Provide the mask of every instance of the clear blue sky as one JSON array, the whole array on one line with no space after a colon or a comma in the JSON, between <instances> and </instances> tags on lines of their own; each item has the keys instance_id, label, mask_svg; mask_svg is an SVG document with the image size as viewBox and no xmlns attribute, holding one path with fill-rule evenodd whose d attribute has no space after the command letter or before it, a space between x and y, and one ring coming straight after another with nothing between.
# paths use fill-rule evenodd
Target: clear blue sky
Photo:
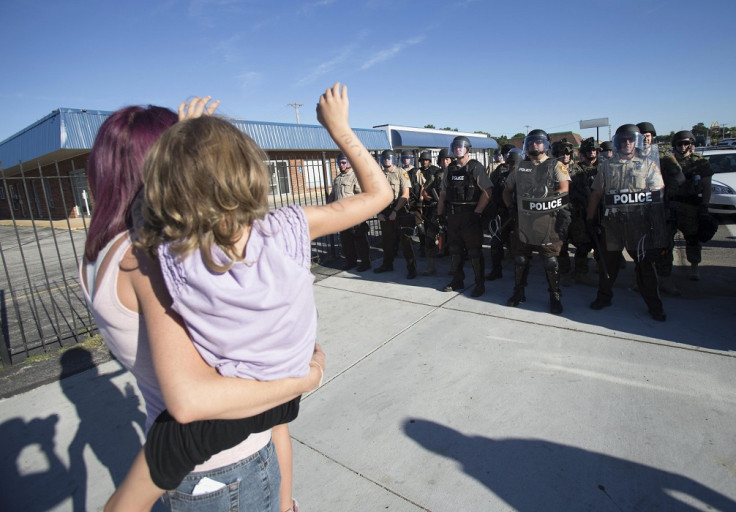
<instances>
[{"instance_id":1,"label":"clear blue sky","mask_svg":"<svg viewBox=\"0 0 736 512\"><path fill-rule=\"evenodd\" d=\"M316 124L314 107L320 93L338 79L350 87L352 126L366 128L386 123L420 127L430 124L508 136L537 127L552 132L572 130L587 136L595 135L595 129L579 130L579 120L608 117L613 128L628 122L652 121L660 134L689 128L697 122L736 125L736 3L732 0L701 2L674 0L597 0L494 2L483 0L406 1L402 0L193 0L59 1L1 0L0 13L2 32L0 50L0 141L60 107L112 110L131 104L157 104L173 108L189 96L210 94L222 101L221 113L258 121L295 122L295 110L287 103L300 103L300 121L305 124Z\"/></svg>"}]
</instances>

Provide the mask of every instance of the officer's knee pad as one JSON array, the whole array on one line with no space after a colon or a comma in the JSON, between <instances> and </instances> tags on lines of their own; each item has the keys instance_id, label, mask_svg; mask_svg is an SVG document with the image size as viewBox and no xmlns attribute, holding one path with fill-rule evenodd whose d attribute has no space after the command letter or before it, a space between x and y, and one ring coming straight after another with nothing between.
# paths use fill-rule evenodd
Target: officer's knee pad
<instances>
[{"instance_id":1,"label":"officer's knee pad","mask_svg":"<svg viewBox=\"0 0 736 512\"><path fill-rule=\"evenodd\" d=\"M514 259L515 263L516 266L527 267L529 264L529 258L525 255L516 255Z\"/></svg>"},{"instance_id":2,"label":"officer's knee pad","mask_svg":"<svg viewBox=\"0 0 736 512\"><path fill-rule=\"evenodd\" d=\"M544 261L544 266L545 270L559 270L559 263L558 258L553 256L553 257L546 258Z\"/></svg>"}]
</instances>

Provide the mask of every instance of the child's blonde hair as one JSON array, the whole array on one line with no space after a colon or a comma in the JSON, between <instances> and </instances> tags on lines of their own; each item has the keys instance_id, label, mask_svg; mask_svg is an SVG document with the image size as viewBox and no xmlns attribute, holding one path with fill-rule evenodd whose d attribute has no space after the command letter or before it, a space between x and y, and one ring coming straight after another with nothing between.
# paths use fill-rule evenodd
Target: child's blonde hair
<instances>
[{"instance_id":1,"label":"child's blonde hair","mask_svg":"<svg viewBox=\"0 0 736 512\"><path fill-rule=\"evenodd\" d=\"M170 242L172 253L183 259L196 249L200 249L205 263L212 271L223 272L242 259L242 254L237 254L234 245L240 238L244 228L252 226L255 220L263 218L268 210L269 176L265 165L266 155L253 140L224 119L207 116L180 122L166 130L149 152L144 163L143 178L145 193L143 212L146 224L139 232L138 243L156 258L158 245L164 241ZM218 245L231 260L224 267L212 259L212 244Z\"/></svg>"}]
</instances>

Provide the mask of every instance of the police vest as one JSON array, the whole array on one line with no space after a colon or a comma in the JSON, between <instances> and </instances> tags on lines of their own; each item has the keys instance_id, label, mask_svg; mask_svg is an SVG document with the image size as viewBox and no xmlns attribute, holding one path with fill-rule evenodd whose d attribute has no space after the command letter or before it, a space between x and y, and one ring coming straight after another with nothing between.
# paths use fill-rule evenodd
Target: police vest
<instances>
[{"instance_id":1,"label":"police vest","mask_svg":"<svg viewBox=\"0 0 736 512\"><path fill-rule=\"evenodd\" d=\"M531 245L544 245L560 241L559 235L555 229L558 212L567 206L569 199L568 193L557 194L557 182L555 176L555 166L558 162L553 159L548 159L536 166L530 161L526 160L521 162L516 170L516 192L518 212L518 235L521 242Z\"/></svg>"},{"instance_id":2,"label":"police vest","mask_svg":"<svg viewBox=\"0 0 736 512\"><path fill-rule=\"evenodd\" d=\"M451 203L477 203L481 197L482 191L477 184L473 171L479 166L481 172L485 172L480 163L475 160L469 160L467 164L461 167L456 164L452 164L447 171L446 198Z\"/></svg>"}]
</instances>

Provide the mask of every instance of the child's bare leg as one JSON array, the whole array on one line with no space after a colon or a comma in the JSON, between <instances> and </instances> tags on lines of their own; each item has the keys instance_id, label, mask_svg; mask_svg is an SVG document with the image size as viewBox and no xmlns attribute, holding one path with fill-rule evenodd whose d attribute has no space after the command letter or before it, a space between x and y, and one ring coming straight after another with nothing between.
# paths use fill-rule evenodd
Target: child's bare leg
<instances>
[{"instance_id":1,"label":"child's bare leg","mask_svg":"<svg viewBox=\"0 0 736 512\"><path fill-rule=\"evenodd\" d=\"M276 452L279 464L281 476L280 498L281 508L282 512L289 510L292 506L292 481L293 477L292 452L292 448L289 430L287 424L283 424L277 426L272 429L272 438Z\"/></svg>"},{"instance_id":2,"label":"child's bare leg","mask_svg":"<svg viewBox=\"0 0 736 512\"><path fill-rule=\"evenodd\" d=\"M158 499L165 491L156 486L151 479L149 470L143 450L141 450L132 465L122 484L117 488L106 504L104 510L105 512L128 511L150 511L153 506Z\"/></svg>"}]
</instances>

